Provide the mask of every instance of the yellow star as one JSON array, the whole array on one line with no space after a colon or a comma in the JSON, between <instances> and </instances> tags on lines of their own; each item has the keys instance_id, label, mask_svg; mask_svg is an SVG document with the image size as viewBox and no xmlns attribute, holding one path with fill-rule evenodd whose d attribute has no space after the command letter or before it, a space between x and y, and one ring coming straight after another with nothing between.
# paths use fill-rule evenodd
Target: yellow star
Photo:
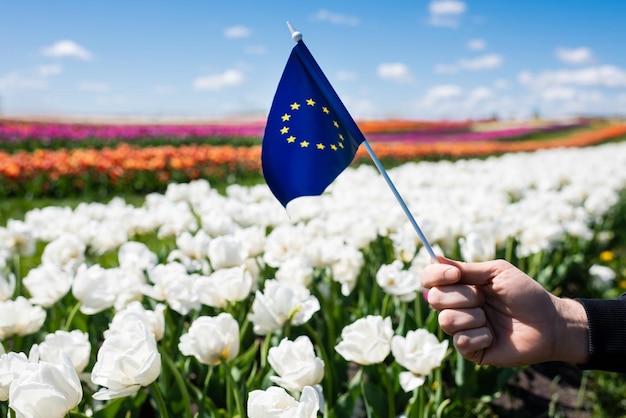
<instances>
[{"instance_id":1,"label":"yellow star","mask_svg":"<svg viewBox=\"0 0 626 418\"><path fill-rule=\"evenodd\" d=\"M333 125L337 128L339 128L339 125L337 121L333 121Z\"/></svg>"},{"instance_id":2,"label":"yellow star","mask_svg":"<svg viewBox=\"0 0 626 418\"><path fill-rule=\"evenodd\" d=\"M313 99L309 98L311 99L307 99L306 102L308 106L314 106L316 102Z\"/></svg>"},{"instance_id":3,"label":"yellow star","mask_svg":"<svg viewBox=\"0 0 626 418\"><path fill-rule=\"evenodd\" d=\"M339 145L339 147L343 149L344 147L343 143L340 142L338 145Z\"/></svg>"},{"instance_id":4,"label":"yellow star","mask_svg":"<svg viewBox=\"0 0 626 418\"><path fill-rule=\"evenodd\" d=\"M296 137L292 135L288 137L287 140L288 143L292 143L295 142Z\"/></svg>"},{"instance_id":5,"label":"yellow star","mask_svg":"<svg viewBox=\"0 0 626 418\"><path fill-rule=\"evenodd\" d=\"M344 139L343 135L341 134L339 134L339 139L343 141Z\"/></svg>"},{"instance_id":6,"label":"yellow star","mask_svg":"<svg viewBox=\"0 0 626 418\"><path fill-rule=\"evenodd\" d=\"M324 144L320 143L318 143L317 145L316 143L316 148L320 150L326 149L325 148Z\"/></svg>"},{"instance_id":7,"label":"yellow star","mask_svg":"<svg viewBox=\"0 0 626 418\"><path fill-rule=\"evenodd\" d=\"M283 122L291 120L290 119L291 115L286 113L281 117L281 118Z\"/></svg>"},{"instance_id":8,"label":"yellow star","mask_svg":"<svg viewBox=\"0 0 626 418\"><path fill-rule=\"evenodd\" d=\"M324 106L323 108L322 106L322 110L325 114L329 114L330 112L328 108Z\"/></svg>"},{"instance_id":9,"label":"yellow star","mask_svg":"<svg viewBox=\"0 0 626 418\"><path fill-rule=\"evenodd\" d=\"M289 129L290 128L285 126L280 130L281 134L285 134L288 133Z\"/></svg>"},{"instance_id":10,"label":"yellow star","mask_svg":"<svg viewBox=\"0 0 626 418\"><path fill-rule=\"evenodd\" d=\"M303 142L300 142L300 146L303 148L305 148L309 146L309 142L305 141L301 141Z\"/></svg>"},{"instance_id":11,"label":"yellow star","mask_svg":"<svg viewBox=\"0 0 626 418\"><path fill-rule=\"evenodd\" d=\"M332 147L330 148L334 151L337 151L338 149L338 147L334 144L329 145Z\"/></svg>"},{"instance_id":12,"label":"yellow star","mask_svg":"<svg viewBox=\"0 0 626 418\"><path fill-rule=\"evenodd\" d=\"M299 110L299 109L301 105L299 103L295 102L290 105L292 111L293 110Z\"/></svg>"}]
</instances>

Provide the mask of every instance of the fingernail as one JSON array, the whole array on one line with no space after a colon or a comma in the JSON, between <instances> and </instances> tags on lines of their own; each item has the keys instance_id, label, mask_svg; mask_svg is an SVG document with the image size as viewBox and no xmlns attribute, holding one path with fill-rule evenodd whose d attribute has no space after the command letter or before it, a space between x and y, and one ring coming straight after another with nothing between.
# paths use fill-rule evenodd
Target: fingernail
<instances>
[{"instance_id":1,"label":"fingernail","mask_svg":"<svg viewBox=\"0 0 626 418\"><path fill-rule=\"evenodd\" d=\"M448 280L455 280L458 278L458 274L456 269L452 268L450 268L443 272L443 274L444 278Z\"/></svg>"}]
</instances>

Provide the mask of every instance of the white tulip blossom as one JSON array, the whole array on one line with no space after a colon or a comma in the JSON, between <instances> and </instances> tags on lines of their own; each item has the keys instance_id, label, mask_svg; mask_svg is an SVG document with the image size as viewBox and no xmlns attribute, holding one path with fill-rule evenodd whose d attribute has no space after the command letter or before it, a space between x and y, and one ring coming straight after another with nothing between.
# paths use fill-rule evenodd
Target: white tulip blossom
<instances>
[{"instance_id":1,"label":"white tulip blossom","mask_svg":"<svg viewBox=\"0 0 626 418\"><path fill-rule=\"evenodd\" d=\"M28 369L32 369L36 367L37 359L30 359L23 353L10 352L0 355L0 401L7 401L9 398L9 391L12 383L16 379Z\"/></svg>"},{"instance_id":2,"label":"white tulip blossom","mask_svg":"<svg viewBox=\"0 0 626 418\"><path fill-rule=\"evenodd\" d=\"M448 346L448 340L439 342L436 336L424 329L418 329L414 331L409 331L405 337L395 335L391 341L391 349L394 357L397 363L409 370L408 372L401 372L399 376L402 387L407 393L421 386L425 381L425 377L434 369L440 366L445 356Z\"/></svg>"},{"instance_id":3,"label":"white tulip blossom","mask_svg":"<svg viewBox=\"0 0 626 418\"><path fill-rule=\"evenodd\" d=\"M12 298L15 288L16 282L15 275L12 273L4 274L0 269L0 301L4 301Z\"/></svg>"},{"instance_id":4,"label":"white tulip blossom","mask_svg":"<svg viewBox=\"0 0 626 418\"><path fill-rule=\"evenodd\" d=\"M589 273L592 279L601 286L604 286L610 284L616 279L617 273L610 267L597 264L593 264L589 269Z\"/></svg>"},{"instance_id":5,"label":"white tulip blossom","mask_svg":"<svg viewBox=\"0 0 626 418\"><path fill-rule=\"evenodd\" d=\"M39 356L41 361L53 362L58 362L61 357L61 353L65 354L71 361L77 373L81 373L87 366L90 358L91 346L89 339L89 335L79 330L68 331L58 330L53 333L46 335L44 341L39 344Z\"/></svg>"},{"instance_id":6,"label":"white tulip blossom","mask_svg":"<svg viewBox=\"0 0 626 418\"><path fill-rule=\"evenodd\" d=\"M208 249L208 255L211 265L214 270L231 267L235 267L241 265L247 257L247 252L241 241L233 235L224 235L212 239L209 244Z\"/></svg>"},{"instance_id":7,"label":"white tulip blossom","mask_svg":"<svg viewBox=\"0 0 626 418\"><path fill-rule=\"evenodd\" d=\"M46 318L46 312L41 306L35 305L22 296L18 296L15 300L0 301L0 339L5 339L15 335L22 336L32 334L40 330Z\"/></svg>"},{"instance_id":8,"label":"white tulip blossom","mask_svg":"<svg viewBox=\"0 0 626 418\"><path fill-rule=\"evenodd\" d=\"M338 260L331 265L332 279L341 284L341 294L344 296L348 296L352 291L356 285L359 273L360 273L365 262L362 252L357 248L351 245L344 245L338 249Z\"/></svg>"},{"instance_id":9,"label":"white tulip blossom","mask_svg":"<svg viewBox=\"0 0 626 418\"><path fill-rule=\"evenodd\" d=\"M36 249L36 240L31 229L30 225L25 222L12 219L8 219L6 226L6 233L4 239L8 238L9 246L11 252L25 256L30 256L34 254Z\"/></svg>"},{"instance_id":10,"label":"white tulip blossom","mask_svg":"<svg viewBox=\"0 0 626 418\"><path fill-rule=\"evenodd\" d=\"M198 310L201 306L196 290L195 285L196 277L188 274L185 266L177 262L171 262L166 264L160 264L149 270L147 275L154 286L144 286L143 290L144 294L158 301L166 301L170 308L184 316L192 310Z\"/></svg>"},{"instance_id":11,"label":"white tulip blossom","mask_svg":"<svg viewBox=\"0 0 626 418\"><path fill-rule=\"evenodd\" d=\"M299 224L294 226L290 225L281 225L272 230L267 237L265 243L265 251L263 255L264 260L270 267L278 267L286 260L292 256L303 251L307 244L307 235L303 224Z\"/></svg>"},{"instance_id":12,"label":"white tulip blossom","mask_svg":"<svg viewBox=\"0 0 626 418\"><path fill-rule=\"evenodd\" d=\"M496 256L496 241L494 232L484 228L482 229L476 229L469 232L463 237L459 237L459 243L461 255L464 261L471 262L475 262L493 260Z\"/></svg>"},{"instance_id":13,"label":"white tulip blossom","mask_svg":"<svg viewBox=\"0 0 626 418\"><path fill-rule=\"evenodd\" d=\"M176 238L177 248L172 251L167 257L168 262L177 261L184 265L189 273L198 272L208 273L210 269L208 258L208 250L211 239L203 230L200 230L194 235L186 231Z\"/></svg>"},{"instance_id":14,"label":"white tulip blossom","mask_svg":"<svg viewBox=\"0 0 626 418\"><path fill-rule=\"evenodd\" d=\"M51 264L55 264L63 270L71 272L75 272L79 266L83 264L85 257L86 246L85 242L73 234L65 233L47 244L42 254L41 259L42 263Z\"/></svg>"},{"instance_id":15,"label":"white tulip blossom","mask_svg":"<svg viewBox=\"0 0 626 418\"><path fill-rule=\"evenodd\" d=\"M354 362L361 365L369 365L383 362L390 352L391 348L390 346L393 333L391 318L371 315L361 318L343 328L341 335L341 340L334 348L345 360Z\"/></svg>"},{"instance_id":16,"label":"white tulip blossom","mask_svg":"<svg viewBox=\"0 0 626 418\"><path fill-rule=\"evenodd\" d=\"M72 286L74 278L74 273L61 269L58 265L49 263L43 263L28 271L27 275L23 279L23 284L30 294L30 301L35 304L45 307L49 307L53 305L65 296L70 290Z\"/></svg>"},{"instance_id":17,"label":"white tulip blossom","mask_svg":"<svg viewBox=\"0 0 626 418\"><path fill-rule=\"evenodd\" d=\"M293 341L284 338L277 346L269 348L268 359L269 363L278 376L270 376L271 381L291 392L301 392L304 387L318 385L324 377L324 362L315 355L314 347L310 339L306 336L299 336Z\"/></svg>"},{"instance_id":18,"label":"white tulip blossom","mask_svg":"<svg viewBox=\"0 0 626 418\"><path fill-rule=\"evenodd\" d=\"M242 266L226 268L218 270L207 276L201 276L196 280L194 284L199 301L205 305L217 308L224 308L227 304L244 300L249 297L253 284L253 280L252 276L246 267Z\"/></svg>"},{"instance_id":19,"label":"white tulip blossom","mask_svg":"<svg viewBox=\"0 0 626 418\"><path fill-rule=\"evenodd\" d=\"M82 386L77 373L70 359L64 353L59 353L60 358L53 362L41 361L26 367L10 385L9 394L9 407L14 411L17 417L38 417L63 418L81 402L83 395Z\"/></svg>"},{"instance_id":20,"label":"white tulip blossom","mask_svg":"<svg viewBox=\"0 0 626 418\"><path fill-rule=\"evenodd\" d=\"M163 337L165 329L165 319L164 317L165 305L161 303L156 304L154 310L147 309L138 301L132 301L123 309L116 312L109 326L109 329L104 333L105 337L108 333L115 332L118 328L123 328L128 321L137 320L142 321L147 328L152 331L157 341L160 341Z\"/></svg>"},{"instance_id":21,"label":"white tulip blossom","mask_svg":"<svg viewBox=\"0 0 626 418\"><path fill-rule=\"evenodd\" d=\"M118 250L118 257L119 267L123 270L129 272L143 273L158 264L158 260L157 255L150 250L144 243L133 241L128 241L121 245Z\"/></svg>"},{"instance_id":22,"label":"white tulip blossom","mask_svg":"<svg viewBox=\"0 0 626 418\"><path fill-rule=\"evenodd\" d=\"M376 281L383 289L387 293L398 297L398 299L404 302L409 302L414 300L418 292L423 290L419 277L414 272L403 269L402 261L396 260L390 264L381 266L376 275Z\"/></svg>"},{"instance_id":23,"label":"white tulip blossom","mask_svg":"<svg viewBox=\"0 0 626 418\"><path fill-rule=\"evenodd\" d=\"M311 295L309 290L300 284L292 283L287 284L273 279L265 280L263 292L256 291L255 298L253 302L251 311L248 315L249 320L253 323L253 330L256 335L265 335L281 329L284 324L288 322L294 325L301 325L307 322L315 312L319 311L320 307L318 299L313 295Z\"/></svg>"},{"instance_id":24,"label":"white tulip blossom","mask_svg":"<svg viewBox=\"0 0 626 418\"><path fill-rule=\"evenodd\" d=\"M126 321L123 327L116 328L114 332L108 333L98 351L97 358L92 370L91 381L95 384L103 387L93 395L94 399L105 400L129 396L135 393L142 387L148 386L160 376L161 366L161 359L154 334L141 320Z\"/></svg>"},{"instance_id":25,"label":"white tulip blossom","mask_svg":"<svg viewBox=\"0 0 626 418\"><path fill-rule=\"evenodd\" d=\"M85 314L92 315L112 307L118 309L122 309L129 303L134 300L140 300L144 296L141 292L145 281L142 277L132 273L128 273L119 268L114 268L106 269L97 264L89 267L82 265L77 271L72 288L72 294L81 302L80 311Z\"/></svg>"},{"instance_id":26,"label":"white tulip blossom","mask_svg":"<svg viewBox=\"0 0 626 418\"><path fill-rule=\"evenodd\" d=\"M295 255L290 257L283 262L275 273L275 279L282 282L296 282L306 287L310 286L313 280L313 276L314 270L307 258L300 255Z\"/></svg>"},{"instance_id":27,"label":"white tulip blossom","mask_svg":"<svg viewBox=\"0 0 626 418\"><path fill-rule=\"evenodd\" d=\"M178 347L182 354L188 356L193 356L202 363L208 365L217 365L223 362L227 362L233 359L238 355L240 346L239 335L239 325L235 319L228 313L222 313L214 317L202 316L193 321L187 332L180 337L180 341Z\"/></svg>"},{"instance_id":28,"label":"white tulip blossom","mask_svg":"<svg viewBox=\"0 0 626 418\"><path fill-rule=\"evenodd\" d=\"M320 409L320 402L318 394L314 388L308 386L304 388L298 401L287 393L283 388L272 386L265 390L255 390L249 393L247 405L247 414L249 418L262 418L273 417L296 418L316 418Z\"/></svg>"}]
</instances>

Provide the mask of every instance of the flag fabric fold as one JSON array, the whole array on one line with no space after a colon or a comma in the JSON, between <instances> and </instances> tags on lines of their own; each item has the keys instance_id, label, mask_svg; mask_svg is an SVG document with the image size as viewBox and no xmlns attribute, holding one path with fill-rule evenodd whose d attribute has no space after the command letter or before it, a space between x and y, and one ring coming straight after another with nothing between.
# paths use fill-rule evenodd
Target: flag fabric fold
<instances>
[{"instance_id":1,"label":"flag fabric fold","mask_svg":"<svg viewBox=\"0 0 626 418\"><path fill-rule=\"evenodd\" d=\"M302 40L299 40L292 50L278 85L267 120L262 145L262 168L265 179L271 191L284 207L296 197L321 195L337 176L350 165L360 145L365 138Z\"/></svg>"}]
</instances>

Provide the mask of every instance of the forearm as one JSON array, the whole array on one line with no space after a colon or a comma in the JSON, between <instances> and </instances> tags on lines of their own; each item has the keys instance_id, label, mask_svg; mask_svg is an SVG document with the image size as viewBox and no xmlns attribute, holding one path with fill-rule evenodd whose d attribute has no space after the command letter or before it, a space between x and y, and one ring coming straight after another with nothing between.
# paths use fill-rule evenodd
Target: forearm
<instances>
[{"instance_id":1,"label":"forearm","mask_svg":"<svg viewBox=\"0 0 626 418\"><path fill-rule=\"evenodd\" d=\"M587 362L589 358L589 328L587 314L582 303L576 300L565 298L555 298L555 306L557 310L557 320L555 321L553 347L553 356L552 360L561 361L577 364L582 364Z\"/></svg>"},{"instance_id":2,"label":"forearm","mask_svg":"<svg viewBox=\"0 0 626 418\"><path fill-rule=\"evenodd\" d=\"M584 308L587 316L589 329L588 348L589 355L587 360L577 364L584 369L590 369L620 372L626 372L626 299L623 294L621 298L609 300L578 299Z\"/></svg>"}]
</instances>

